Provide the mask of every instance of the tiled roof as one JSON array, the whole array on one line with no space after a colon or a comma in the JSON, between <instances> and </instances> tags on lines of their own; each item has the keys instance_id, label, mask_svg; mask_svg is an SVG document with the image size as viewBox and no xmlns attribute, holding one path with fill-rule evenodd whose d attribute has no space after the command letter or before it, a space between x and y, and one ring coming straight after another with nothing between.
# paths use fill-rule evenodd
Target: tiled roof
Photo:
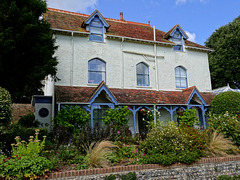
<instances>
[{"instance_id":1,"label":"tiled roof","mask_svg":"<svg viewBox=\"0 0 240 180\"><path fill-rule=\"evenodd\" d=\"M182 91L160 91L150 90L128 89L123 89L111 88L109 89L120 104L127 104L131 103L136 104L186 104L187 101L192 92L195 87L191 87L186 89ZM56 100L58 102L69 102L84 103L88 103L90 99L95 92L98 87L81 87L59 86L55 86L55 90ZM209 92L200 92L201 96L202 96L208 105L211 101L214 96L214 94Z\"/></svg>"},{"instance_id":2,"label":"tiled roof","mask_svg":"<svg viewBox=\"0 0 240 180\"><path fill-rule=\"evenodd\" d=\"M153 28L148 24L133 22L129 21L106 18L105 17L106 22L110 25L106 34L109 35L113 35L117 36L133 38L152 41L154 40L153 33ZM52 28L57 29L68 30L72 31L87 32L83 27L84 21L88 19L89 15L77 13L61 10L50 8L48 8L48 12L44 14L45 21L46 20L50 23ZM164 38L165 32L156 29L156 41L164 43L173 43ZM197 48L210 49L206 47L186 40L185 45L188 46L192 46Z\"/></svg>"}]
</instances>

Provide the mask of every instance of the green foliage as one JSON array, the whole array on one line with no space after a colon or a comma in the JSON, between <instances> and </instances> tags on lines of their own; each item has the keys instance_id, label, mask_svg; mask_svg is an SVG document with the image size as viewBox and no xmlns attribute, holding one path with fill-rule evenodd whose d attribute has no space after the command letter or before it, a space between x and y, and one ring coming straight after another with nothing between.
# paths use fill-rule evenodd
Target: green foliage
<instances>
[{"instance_id":1,"label":"green foliage","mask_svg":"<svg viewBox=\"0 0 240 180\"><path fill-rule=\"evenodd\" d=\"M11 97L8 91L5 89L1 87L0 88L0 126L8 126L10 123L12 119L12 108Z\"/></svg>"},{"instance_id":2,"label":"green foliage","mask_svg":"<svg viewBox=\"0 0 240 180\"><path fill-rule=\"evenodd\" d=\"M185 134L188 141L190 143L189 150L195 152L199 152L197 153L202 154L206 147L206 143L208 138L208 135L204 132L196 129L192 127L181 127L181 132Z\"/></svg>"},{"instance_id":3,"label":"green foliage","mask_svg":"<svg viewBox=\"0 0 240 180\"><path fill-rule=\"evenodd\" d=\"M30 102L32 94L39 94L39 90L42 86L41 82L49 73L54 77L56 73L57 69L56 70L57 60L53 56L56 49L55 40L52 35L53 34L49 24L42 18L43 14L47 11L46 5L46 1L42 0L0 0L0 62L1 66L0 71L0 85L8 90L11 94L14 102Z\"/></svg>"},{"instance_id":4,"label":"green foliage","mask_svg":"<svg viewBox=\"0 0 240 180\"><path fill-rule=\"evenodd\" d=\"M199 119L198 121L197 113L195 109L188 109L184 110L182 114L177 116L177 119L179 123L179 125L185 127L183 126L192 127L195 125L193 124L199 124Z\"/></svg>"},{"instance_id":5,"label":"green foliage","mask_svg":"<svg viewBox=\"0 0 240 180\"><path fill-rule=\"evenodd\" d=\"M2 133L0 135L0 142L4 143L2 149L4 153L10 154L10 152L12 148L11 144L13 144L15 140L14 138L17 136L21 136L21 139L27 141L31 135L35 133L35 129L37 128L28 128L20 126L19 127L16 122L9 127L5 128L2 129ZM44 136L48 134L48 130L45 128L39 128L40 130L39 135L40 137Z\"/></svg>"},{"instance_id":6,"label":"green foliage","mask_svg":"<svg viewBox=\"0 0 240 180\"><path fill-rule=\"evenodd\" d=\"M44 136L42 142L38 139L38 135L40 130L36 128L35 137L30 135L28 144L25 140L21 141L20 137L18 136L15 138L16 142L16 144L12 144L12 156L27 156L32 157L30 156L35 156L39 155L42 150L44 149L46 136Z\"/></svg>"},{"instance_id":7,"label":"green foliage","mask_svg":"<svg viewBox=\"0 0 240 180\"><path fill-rule=\"evenodd\" d=\"M239 180L240 179L240 175L231 176L225 175L221 175L223 176L219 176L218 175L217 180Z\"/></svg>"},{"instance_id":8,"label":"green foliage","mask_svg":"<svg viewBox=\"0 0 240 180\"><path fill-rule=\"evenodd\" d=\"M0 177L8 179L21 179L28 178L35 179L39 178L39 176L43 175L48 172L53 168L51 161L50 161L44 157L38 156L17 156L10 158L0 155Z\"/></svg>"},{"instance_id":9,"label":"green foliage","mask_svg":"<svg viewBox=\"0 0 240 180\"><path fill-rule=\"evenodd\" d=\"M232 22L226 25L219 28L210 36L205 44L206 46L211 48L215 50L209 54L209 61L211 76L212 84L213 88L215 88L225 86L226 86L228 82L233 88L236 84L239 88L240 73L239 68L240 70L240 55L239 51L240 37L240 16L239 16Z\"/></svg>"},{"instance_id":10,"label":"green foliage","mask_svg":"<svg viewBox=\"0 0 240 180\"><path fill-rule=\"evenodd\" d=\"M21 142L20 137L16 137L16 144L12 144L12 157L0 156L0 177L2 177L8 179L22 179L24 178L37 179L39 175L43 175L49 171L53 168L53 163L46 158L40 156L40 152L43 150L46 136L41 143L39 139L38 140L39 129L37 129L35 134L35 138L31 135L28 143L24 142L26 141L22 141Z\"/></svg>"},{"instance_id":11,"label":"green foliage","mask_svg":"<svg viewBox=\"0 0 240 180\"><path fill-rule=\"evenodd\" d=\"M159 163L164 165L171 164L176 162L180 162L189 163L196 161L200 158L201 154L197 151L195 152L193 148L192 140L184 133L178 128L174 122L170 122L166 125L161 124L161 122L157 122L157 124L153 126L149 133L148 133L147 137L144 141L140 143L140 148L145 148L146 152L146 156L142 158L141 159L140 161L144 163Z\"/></svg>"},{"instance_id":12,"label":"green foliage","mask_svg":"<svg viewBox=\"0 0 240 180\"><path fill-rule=\"evenodd\" d=\"M118 179L125 180L136 180L137 178L136 173L134 172L129 172L129 173L121 175L117 174L110 174L109 176L105 176L104 179L105 180L114 180L118 178Z\"/></svg>"},{"instance_id":13,"label":"green foliage","mask_svg":"<svg viewBox=\"0 0 240 180\"><path fill-rule=\"evenodd\" d=\"M240 123L237 116L236 115L232 115L227 112L224 114L217 115L211 114L210 112L208 122L209 120L209 127L214 129L218 131L218 133L223 133L225 137L229 138L238 146L240 146Z\"/></svg>"},{"instance_id":14,"label":"green foliage","mask_svg":"<svg viewBox=\"0 0 240 180\"><path fill-rule=\"evenodd\" d=\"M226 92L221 93L214 97L211 103L211 107L210 111L214 114L222 114L226 112L227 110L230 113L240 115L240 94L239 92L235 92L230 91Z\"/></svg>"},{"instance_id":15,"label":"green foliage","mask_svg":"<svg viewBox=\"0 0 240 180\"><path fill-rule=\"evenodd\" d=\"M28 114L23 116L18 120L17 125L20 126L28 128L38 128L40 124L40 122L36 120L35 121L35 116L33 112L32 112Z\"/></svg>"},{"instance_id":16,"label":"green foliage","mask_svg":"<svg viewBox=\"0 0 240 180\"><path fill-rule=\"evenodd\" d=\"M107 125L111 123L112 122L117 125L127 125L127 124L129 120L130 119L127 119L128 114L129 116L130 111L129 111L127 106L122 106L124 107L118 107L114 109L108 108L110 109L106 110L106 116L103 117L102 121Z\"/></svg>"},{"instance_id":17,"label":"green foliage","mask_svg":"<svg viewBox=\"0 0 240 180\"><path fill-rule=\"evenodd\" d=\"M61 109L58 113L56 117L54 119L54 125L55 127L59 125L62 126L66 127L71 133L78 130L81 126L85 124L90 120L90 116L89 113L85 112L87 111L83 109L78 106L65 106L65 108Z\"/></svg>"}]
</instances>

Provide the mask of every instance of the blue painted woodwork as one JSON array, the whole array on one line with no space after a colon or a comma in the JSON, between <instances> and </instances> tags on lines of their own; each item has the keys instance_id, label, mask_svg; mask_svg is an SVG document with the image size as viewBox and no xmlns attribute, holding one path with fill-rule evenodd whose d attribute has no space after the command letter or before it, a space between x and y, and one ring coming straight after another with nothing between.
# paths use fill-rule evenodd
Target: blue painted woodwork
<instances>
[{"instance_id":1,"label":"blue painted woodwork","mask_svg":"<svg viewBox=\"0 0 240 180\"><path fill-rule=\"evenodd\" d=\"M91 34L90 33L89 39L90 41L94 41L103 42L104 40L104 36L105 28L109 28L109 26L108 24L98 10L96 10L87 20L85 23L87 25L89 25L89 30Z\"/></svg>"},{"instance_id":2,"label":"blue painted woodwork","mask_svg":"<svg viewBox=\"0 0 240 180\"><path fill-rule=\"evenodd\" d=\"M40 103L51 104L52 102L52 97L44 96L40 97L34 97L35 103Z\"/></svg>"},{"instance_id":3,"label":"blue painted woodwork","mask_svg":"<svg viewBox=\"0 0 240 180\"><path fill-rule=\"evenodd\" d=\"M207 106L207 104L200 94L196 88L195 88L191 95L190 96L186 104L189 105L191 100L196 93L197 96L201 101L204 106Z\"/></svg>"},{"instance_id":4,"label":"blue painted woodwork","mask_svg":"<svg viewBox=\"0 0 240 180\"><path fill-rule=\"evenodd\" d=\"M104 90L114 104L114 105L118 105L118 102L117 101L110 91L106 86L104 82L102 85L90 100L89 103L92 104L101 92ZM101 103L101 105L108 104L110 103Z\"/></svg>"},{"instance_id":5,"label":"blue painted woodwork","mask_svg":"<svg viewBox=\"0 0 240 180\"><path fill-rule=\"evenodd\" d=\"M96 10L87 20L85 23L85 24L89 25L91 22L95 17L95 16L99 16L98 17L102 23L103 23L104 27L109 28L109 25L108 24L102 16L98 10Z\"/></svg>"},{"instance_id":6,"label":"blue painted woodwork","mask_svg":"<svg viewBox=\"0 0 240 180\"><path fill-rule=\"evenodd\" d=\"M102 80L106 81L106 63L103 61L97 58L93 59L88 61L88 83L97 84L99 84Z\"/></svg>"},{"instance_id":7,"label":"blue painted woodwork","mask_svg":"<svg viewBox=\"0 0 240 180\"><path fill-rule=\"evenodd\" d=\"M180 33L184 39L188 39L188 37L182 29L182 27L181 29L179 25L177 25L170 35L172 37L177 37L173 35L175 35L175 34ZM176 33L176 32L177 32L178 33Z\"/></svg>"},{"instance_id":8,"label":"blue painted woodwork","mask_svg":"<svg viewBox=\"0 0 240 180\"><path fill-rule=\"evenodd\" d=\"M138 63L136 66L137 81L137 85L140 86L149 86L149 67L146 63L140 62L142 63Z\"/></svg>"}]
</instances>

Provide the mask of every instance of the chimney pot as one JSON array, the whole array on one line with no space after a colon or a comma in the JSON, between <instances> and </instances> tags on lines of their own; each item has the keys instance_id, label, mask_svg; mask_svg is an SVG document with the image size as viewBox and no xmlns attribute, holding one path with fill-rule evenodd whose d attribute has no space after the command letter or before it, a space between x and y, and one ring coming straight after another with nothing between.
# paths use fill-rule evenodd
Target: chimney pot
<instances>
[{"instance_id":1,"label":"chimney pot","mask_svg":"<svg viewBox=\"0 0 240 180\"><path fill-rule=\"evenodd\" d=\"M120 20L123 21L123 12L120 12Z\"/></svg>"}]
</instances>

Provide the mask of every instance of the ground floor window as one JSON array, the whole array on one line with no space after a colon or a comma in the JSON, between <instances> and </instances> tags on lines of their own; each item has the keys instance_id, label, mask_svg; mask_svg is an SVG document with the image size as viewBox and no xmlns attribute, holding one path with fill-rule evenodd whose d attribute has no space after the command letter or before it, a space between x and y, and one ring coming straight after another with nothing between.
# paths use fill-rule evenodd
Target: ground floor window
<instances>
[{"instance_id":1,"label":"ground floor window","mask_svg":"<svg viewBox=\"0 0 240 180\"><path fill-rule=\"evenodd\" d=\"M99 126L103 127L104 126L104 122L103 124L102 119L106 114L106 110L110 107L102 105L98 105L96 109L93 110L93 125L94 127Z\"/></svg>"}]
</instances>

